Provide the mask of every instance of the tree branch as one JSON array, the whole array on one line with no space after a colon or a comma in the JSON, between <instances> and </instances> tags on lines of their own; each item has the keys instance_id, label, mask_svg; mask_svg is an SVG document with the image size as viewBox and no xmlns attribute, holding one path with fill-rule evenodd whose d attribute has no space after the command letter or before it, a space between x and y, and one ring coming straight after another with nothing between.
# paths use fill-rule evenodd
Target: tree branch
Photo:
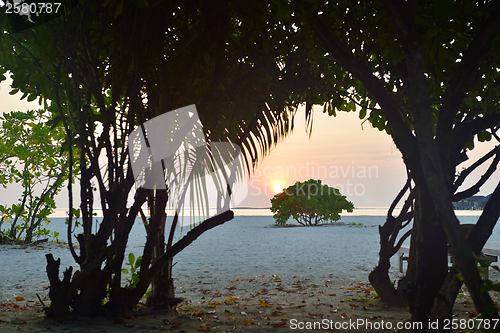
<instances>
[{"instance_id":1,"label":"tree branch","mask_svg":"<svg viewBox=\"0 0 500 333\"><path fill-rule=\"evenodd\" d=\"M479 192L480 188L490 177L494 171L495 171L500 160L500 155L498 154L497 154L488 169L486 173L482 175L480 179L476 184L464 191L458 193L453 196L453 201L458 201L469 197Z\"/></svg>"},{"instance_id":2,"label":"tree branch","mask_svg":"<svg viewBox=\"0 0 500 333\"><path fill-rule=\"evenodd\" d=\"M496 147L482 157L469 167L464 170L460 173L460 175L456 180L454 184L454 189L453 187L454 192L460 187L465 180L468 175L472 172L478 167L492 157L492 156L497 155L500 153L500 146L496 146Z\"/></svg>"}]
</instances>

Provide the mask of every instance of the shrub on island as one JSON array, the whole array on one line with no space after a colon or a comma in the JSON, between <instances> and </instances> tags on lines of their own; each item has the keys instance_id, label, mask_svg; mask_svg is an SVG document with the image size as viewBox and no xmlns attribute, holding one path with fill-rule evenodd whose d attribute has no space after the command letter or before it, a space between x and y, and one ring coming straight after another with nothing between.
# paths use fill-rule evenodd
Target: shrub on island
<instances>
[{"instance_id":1,"label":"shrub on island","mask_svg":"<svg viewBox=\"0 0 500 333\"><path fill-rule=\"evenodd\" d=\"M285 225L290 217L294 219L300 224L306 226L315 226L326 223L340 220L340 213L344 210L348 212L352 212L354 207L353 203L347 200L346 196L341 195L338 189L330 187L321 183L321 180L311 179L305 182L297 182L274 196L271 200L271 210L274 214L275 223L279 225Z\"/></svg>"}]
</instances>

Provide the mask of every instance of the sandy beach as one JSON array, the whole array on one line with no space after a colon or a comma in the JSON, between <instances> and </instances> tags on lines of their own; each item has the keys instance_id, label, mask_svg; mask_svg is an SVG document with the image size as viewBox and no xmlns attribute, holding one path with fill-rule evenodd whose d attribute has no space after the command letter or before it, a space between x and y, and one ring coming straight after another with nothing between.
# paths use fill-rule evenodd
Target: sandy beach
<instances>
[{"instance_id":1,"label":"sandy beach","mask_svg":"<svg viewBox=\"0 0 500 333\"><path fill-rule=\"evenodd\" d=\"M388 306L379 301L368 283L346 283L334 278L313 280L299 277L261 276L252 278L235 280L216 278L208 272L196 278L176 279L176 295L186 299L175 311L167 312L163 310L150 311L140 304L138 308L121 317L71 318L63 322L57 322L43 317L42 307L39 301L28 301L20 297L9 303L0 304L0 332L121 332L126 331L149 332L169 331L176 332L261 332L327 330L349 332L404 332L404 325L408 325L408 311L405 306ZM467 319L476 316L469 297L463 296L458 299L455 309L455 319Z\"/></svg>"},{"instance_id":2,"label":"sandy beach","mask_svg":"<svg viewBox=\"0 0 500 333\"><path fill-rule=\"evenodd\" d=\"M48 305L48 284L45 269L45 253L51 253L62 261L62 268L74 264L66 244L49 242L34 246L0 245L0 277L0 332L121 332L125 331L150 332L168 331L179 332L209 331L214 332L259 332L325 330L352 332L403 332L409 315L406 306L387 306L380 301L369 284L367 276L377 259L378 241L377 228L369 226L383 222L383 217L355 217L345 219L346 223L361 222L367 227L330 226L303 228L272 228L272 218L260 217L239 217L230 223L214 229L201 237L176 257L174 269L176 296L185 298L175 311L149 310L140 303L137 309L121 317L69 318L63 322L56 322L43 316L43 304ZM455 319L463 320L475 317L472 303L465 289L455 305ZM133 230L128 251L139 255L144 234L142 225ZM394 259L390 277L396 281L400 274ZM490 271L490 279L499 279L498 273Z\"/></svg>"}]
</instances>

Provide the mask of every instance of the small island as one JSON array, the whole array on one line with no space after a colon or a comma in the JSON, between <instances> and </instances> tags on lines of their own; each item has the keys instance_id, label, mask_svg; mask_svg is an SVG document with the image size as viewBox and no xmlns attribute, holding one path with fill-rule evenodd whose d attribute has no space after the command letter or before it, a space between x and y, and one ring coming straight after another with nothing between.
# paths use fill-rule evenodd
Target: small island
<instances>
[{"instance_id":1,"label":"small island","mask_svg":"<svg viewBox=\"0 0 500 333\"><path fill-rule=\"evenodd\" d=\"M300 226L344 225L346 225L342 222L336 222L340 220L340 213L344 210L348 212L352 212L354 208L354 204L347 200L346 196L341 195L339 190L324 184L319 180L310 179L305 182L297 182L278 193L271 199L271 210L274 214L275 223L279 226L294 227L286 222L291 218L298 222Z\"/></svg>"}]
</instances>

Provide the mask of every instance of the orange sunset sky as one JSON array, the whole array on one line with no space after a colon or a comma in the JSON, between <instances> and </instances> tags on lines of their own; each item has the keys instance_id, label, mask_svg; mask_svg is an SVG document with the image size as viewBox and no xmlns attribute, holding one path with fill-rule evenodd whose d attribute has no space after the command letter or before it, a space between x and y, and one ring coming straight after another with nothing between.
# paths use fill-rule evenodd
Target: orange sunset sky
<instances>
[{"instance_id":1,"label":"orange sunset sky","mask_svg":"<svg viewBox=\"0 0 500 333\"><path fill-rule=\"evenodd\" d=\"M311 178L320 179L326 184L336 188L358 207L388 207L406 180L406 171L400 153L389 135L371 127L367 121L362 125L357 113L347 113L339 112L335 118L322 113L322 107L318 106L315 110L313 130L311 137L306 134L304 122L304 110L299 111L295 121L295 130L289 137L275 147L269 155L264 158L248 181L248 196L237 206L252 207L270 207L269 199L274 195L274 187L286 187L298 181L303 181ZM13 96L9 95L10 87L10 79L0 83L0 112L7 112L13 110L24 110L38 108L37 102L20 101L20 93ZM17 201L21 192L17 189L10 188L0 190L1 204L11 204ZM493 147L495 143L491 142L486 144L476 145L476 149L469 154L470 160L467 165ZM486 195L492 192L500 177L496 175L484 186L479 194ZM58 207L67 207L67 193L65 187L57 197ZM487 167L477 171L474 179L478 179ZM464 186L471 186L471 180Z\"/></svg>"}]
</instances>

